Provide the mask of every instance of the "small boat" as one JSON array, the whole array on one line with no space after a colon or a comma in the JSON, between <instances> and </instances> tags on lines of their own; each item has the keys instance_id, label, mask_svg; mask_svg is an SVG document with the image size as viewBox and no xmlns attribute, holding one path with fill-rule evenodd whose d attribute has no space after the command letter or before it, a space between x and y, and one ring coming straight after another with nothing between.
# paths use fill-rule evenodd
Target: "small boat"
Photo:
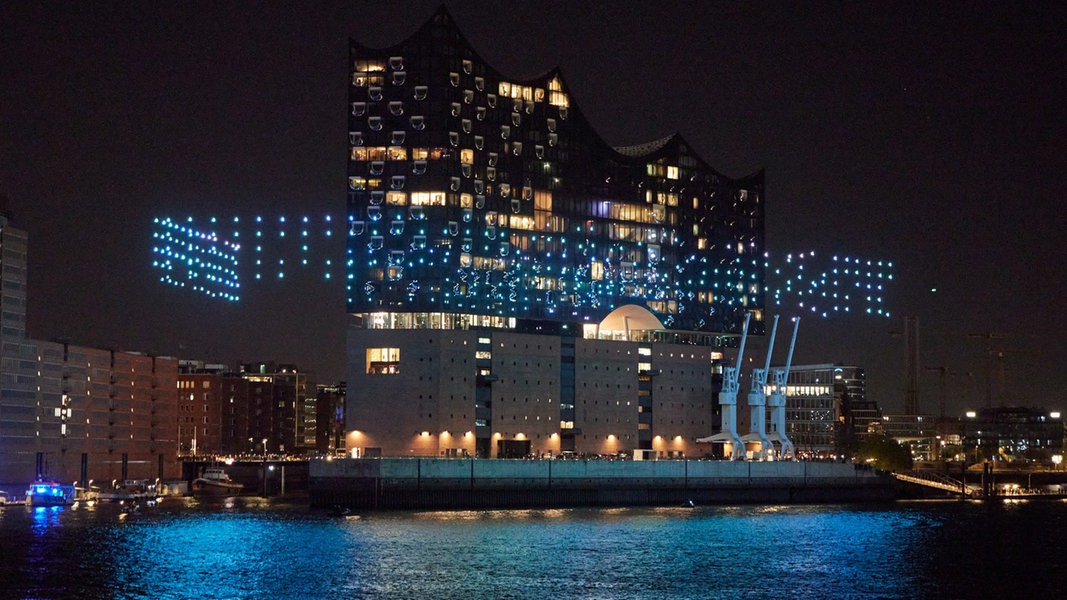
<instances>
[{"instance_id":1,"label":"small boat","mask_svg":"<svg viewBox=\"0 0 1067 600\"><path fill-rule=\"evenodd\" d=\"M73 504L75 500L75 490L74 486L66 486L50 480L39 480L32 483L26 493L26 503L31 506L68 506Z\"/></svg>"},{"instance_id":2,"label":"small boat","mask_svg":"<svg viewBox=\"0 0 1067 600\"><path fill-rule=\"evenodd\" d=\"M238 494L243 490L244 485L231 479L227 473L221 468L217 467L209 467L204 470L203 474L192 482L192 489L194 494L207 495L233 495Z\"/></svg>"},{"instance_id":3,"label":"small boat","mask_svg":"<svg viewBox=\"0 0 1067 600\"><path fill-rule=\"evenodd\" d=\"M153 486L150 486L147 480L127 480L122 485L111 490L96 491L96 499L102 502L116 502L120 503L155 500L157 496Z\"/></svg>"}]
</instances>

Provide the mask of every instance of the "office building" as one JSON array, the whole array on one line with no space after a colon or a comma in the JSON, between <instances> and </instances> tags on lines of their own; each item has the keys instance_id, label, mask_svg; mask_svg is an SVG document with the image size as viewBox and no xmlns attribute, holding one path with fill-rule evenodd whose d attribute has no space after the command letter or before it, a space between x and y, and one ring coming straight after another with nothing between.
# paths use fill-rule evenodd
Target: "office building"
<instances>
[{"instance_id":1,"label":"office building","mask_svg":"<svg viewBox=\"0 0 1067 600\"><path fill-rule=\"evenodd\" d=\"M346 450L345 441L345 408L346 382L341 382L334 385L328 385L320 384L316 386L316 450L319 455L329 456L344 454Z\"/></svg>"},{"instance_id":2,"label":"office building","mask_svg":"<svg viewBox=\"0 0 1067 600\"><path fill-rule=\"evenodd\" d=\"M186 455L209 456L213 455L286 454L297 455L313 453L316 447L316 398L313 392L314 384L309 382L309 374L292 365L280 365L270 362L246 363L235 369L220 365L205 364L199 361L183 361L182 370L178 377L178 385L181 396L178 424L181 452Z\"/></svg>"},{"instance_id":3,"label":"office building","mask_svg":"<svg viewBox=\"0 0 1067 600\"><path fill-rule=\"evenodd\" d=\"M878 424L882 413L875 402L867 400L865 374L862 368L837 364L793 365L789 373L786 406L786 434L793 442L799 457L818 458L833 456L851 456L866 438L873 422Z\"/></svg>"},{"instance_id":4,"label":"office building","mask_svg":"<svg viewBox=\"0 0 1067 600\"><path fill-rule=\"evenodd\" d=\"M443 8L409 38L389 48L373 49L351 42L346 306L354 321L349 333L348 448L388 454L510 456L532 452L614 453L646 448L665 455L704 454L692 441L714 430L716 361L740 333L746 312L754 314L750 332L761 335L765 323L763 172L734 180L712 169L679 134L636 146L610 147L587 122L558 68L524 81L497 71L471 47Z\"/></svg>"},{"instance_id":5,"label":"office building","mask_svg":"<svg viewBox=\"0 0 1067 600\"><path fill-rule=\"evenodd\" d=\"M1002 462L1050 462L1053 455L1063 455L1065 438L1064 423L1060 412L1033 407L1003 406L984 408L967 414L963 421L962 449L969 459Z\"/></svg>"},{"instance_id":6,"label":"office building","mask_svg":"<svg viewBox=\"0 0 1067 600\"><path fill-rule=\"evenodd\" d=\"M2 331L0 335L0 482L7 484L27 484L40 475L85 484L91 479L101 483L116 480L165 478L178 476L175 433L177 359L130 352L82 347L63 341L39 341L26 337L26 290L28 235L14 227L8 215L0 214L0 278L2 282Z\"/></svg>"}]
</instances>

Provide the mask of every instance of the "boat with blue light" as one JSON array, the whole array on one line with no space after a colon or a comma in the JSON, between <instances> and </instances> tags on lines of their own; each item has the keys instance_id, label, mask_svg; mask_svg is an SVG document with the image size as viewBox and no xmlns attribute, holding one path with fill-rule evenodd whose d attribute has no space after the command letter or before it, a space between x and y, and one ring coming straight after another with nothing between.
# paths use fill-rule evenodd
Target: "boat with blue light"
<instances>
[{"instance_id":1,"label":"boat with blue light","mask_svg":"<svg viewBox=\"0 0 1067 600\"><path fill-rule=\"evenodd\" d=\"M38 480L29 487L26 493L26 503L31 506L68 506L73 504L75 500L76 491L74 486L66 485L62 485L54 481L44 480Z\"/></svg>"}]
</instances>

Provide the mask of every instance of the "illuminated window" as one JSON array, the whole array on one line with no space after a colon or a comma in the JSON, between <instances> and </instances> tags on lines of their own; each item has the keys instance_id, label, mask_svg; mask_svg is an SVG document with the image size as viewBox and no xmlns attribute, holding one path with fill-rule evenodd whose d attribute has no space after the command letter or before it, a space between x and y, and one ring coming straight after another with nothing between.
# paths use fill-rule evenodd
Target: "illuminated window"
<instances>
[{"instance_id":1,"label":"illuminated window","mask_svg":"<svg viewBox=\"0 0 1067 600\"><path fill-rule=\"evenodd\" d=\"M411 192L410 199L412 205L418 205L445 206L445 193L439 191L437 192Z\"/></svg>"},{"instance_id":2,"label":"illuminated window","mask_svg":"<svg viewBox=\"0 0 1067 600\"><path fill-rule=\"evenodd\" d=\"M677 166L667 166L667 178L677 180L679 177L679 171Z\"/></svg>"},{"instance_id":3,"label":"illuminated window","mask_svg":"<svg viewBox=\"0 0 1067 600\"><path fill-rule=\"evenodd\" d=\"M407 204L407 194L404 192L395 191L391 191L386 194L386 200L387 204L392 205L398 205L398 206Z\"/></svg>"},{"instance_id":4,"label":"illuminated window","mask_svg":"<svg viewBox=\"0 0 1067 600\"><path fill-rule=\"evenodd\" d=\"M592 280L596 281L603 280L604 276L604 270L603 263L599 261L592 261L591 266L590 276Z\"/></svg>"},{"instance_id":5,"label":"illuminated window","mask_svg":"<svg viewBox=\"0 0 1067 600\"><path fill-rule=\"evenodd\" d=\"M368 348L366 351L366 374L398 374L400 371L400 348Z\"/></svg>"},{"instance_id":6,"label":"illuminated window","mask_svg":"<svg viewBox=\"0 0 1067 600\"><path fill-rule=\"evenodd\" d=\"M400 146L392 146L388 148L386 155L389 160L407 160L407 148Z\"/></svg>"}]
</instances>

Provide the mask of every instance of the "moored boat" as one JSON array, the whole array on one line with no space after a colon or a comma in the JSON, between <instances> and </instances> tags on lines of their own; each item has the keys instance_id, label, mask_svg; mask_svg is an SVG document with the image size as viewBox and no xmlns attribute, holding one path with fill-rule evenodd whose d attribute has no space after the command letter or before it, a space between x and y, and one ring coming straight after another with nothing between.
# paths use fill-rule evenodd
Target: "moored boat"
<instances>
[{"instance_id":1,"label":"moored boat","mask_svg":"<svg viewBox=\"0 0 1067 600\"><path fill-rule=\"evenodd\" d=\"M203 474L192 482L192 489L194 494L209 495L234 495L243 492L244 485L231 479L227 473L221 468L217 467L209 467L204 470Z\"/></svg>"},{"instance_id":2,"label":"moored boat","mask_svg":"<svg viewBox=\"0 0 1067 600\"><path fill-rule=\"evenodd\" d=\"M62 485L54 481L46 480L39 480L32 483L26 493L26 504L33 506L67 506L73 504L75 500L75 486Z\"/></svg>"}]
</instances>

